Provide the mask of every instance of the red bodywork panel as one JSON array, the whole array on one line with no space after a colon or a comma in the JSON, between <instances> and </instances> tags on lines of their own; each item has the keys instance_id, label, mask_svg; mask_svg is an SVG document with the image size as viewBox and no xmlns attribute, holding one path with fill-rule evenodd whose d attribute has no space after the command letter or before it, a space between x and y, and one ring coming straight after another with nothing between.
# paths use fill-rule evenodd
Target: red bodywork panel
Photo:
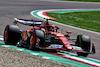
<instances>
[{"instance_id":1,"label":"red bodywork panel","mask_svg":"<svg viewBox=\"0 0 100 67\"><path fill-rule=\"evenodd\" d=\"M44 29L46 30L43 30L47 35L48 33L54 35L58 37L63 44L65 48L55 48L51 47L53 48L49 47L41 47L41 49L52 49L65 50L69 50L78 52L82 52L86 53L86 51L81 50L77 50L73 49L72 45L70 43L66 37L65 36L65 35L56 31L49 31L45 29L44 27L51 27L55 28L56 27L57 29L57 26L48 25L44 25L42 26L38 26L34 27L29 30L27 30L23 31L22 35L22 39L24 42L28 39L25 38L28 38L31 34L31 33L36 33L33 31L37 29L40 30ZM33 34L33 39L34 41L33 40L32 44L30 44L32 47L33 42L36 42L35 41L34 37L35 39L35 35ZM37 46L37 45L36 44L36 46ZM39 45L38 46L39 48Z\"/></svg>"},{"instance_id":2,"label":"red bodywork panel","mask_svg":"<svg viewBox=\"0 0 100 67\"><path fill-rule=\"evenodd\" d=\"M42 49L62 49L67 50L65 49L72 50L73 49L70 43L66 37L64 36L65 35L58 32L46 31L44 32L46 33L50 33L58 37L61 41L66 49L62 48L55 48L45 47ZM30 29L31 31L35 29L39 29L40 31L40 28L45 27L46 25L39 27L32 27L34 28ZM51 26L52 25L47 25L47 26Z\"/></svg>"},{"instance_id":3,"label":"red bodywork panel","mask_svg":"<svg viewBox=\"0 0 100 67\"><path fill-rule=\"evenodd\" d=\"M57 32L52 32L50 33L56 36L61 40L63 44L68 50L72 50L72 47L70 43L66 37L62 34Z\"/></svg>"}]
</instances>

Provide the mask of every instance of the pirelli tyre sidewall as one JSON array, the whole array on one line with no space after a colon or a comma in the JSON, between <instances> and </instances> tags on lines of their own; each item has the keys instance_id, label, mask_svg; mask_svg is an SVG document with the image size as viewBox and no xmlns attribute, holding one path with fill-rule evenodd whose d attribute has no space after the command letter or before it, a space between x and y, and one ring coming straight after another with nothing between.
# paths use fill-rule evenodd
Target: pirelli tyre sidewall
<instances>
[{"instance_id":1,"label":"pirelli tyre sidewall","mask_svg":"<svg viewBox=\"0 0 100 67\"><path fill-rule=\"evenodd\" d=\"M18 26L12 25L8 25L5 27L4 34L4 40L5 44L6 44L10 45L8 44L15 45L16 45L19 40L20 40L21 36L20 30Z\"/></svg>"}]
</instances>

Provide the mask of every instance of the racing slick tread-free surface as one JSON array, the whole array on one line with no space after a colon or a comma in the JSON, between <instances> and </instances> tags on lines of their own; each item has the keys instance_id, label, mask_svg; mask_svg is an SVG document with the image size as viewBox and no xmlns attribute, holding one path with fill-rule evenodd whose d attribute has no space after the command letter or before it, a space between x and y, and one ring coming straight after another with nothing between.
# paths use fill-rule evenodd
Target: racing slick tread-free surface
<instances>
[{"instance_id":1,"label":"racing slick tread-free surface","mask_svg":"<svg viewBox=\"0 0 100 67\"><path fill-rule=\"evenodd\" d=\"M21 35L19 27L14 25L8 25L5 27L4 36L4 40L5 44L11 44L9 45L13 44L11 45L16 45L17 43L20 39Z\"/></svg>"}]
</instances>

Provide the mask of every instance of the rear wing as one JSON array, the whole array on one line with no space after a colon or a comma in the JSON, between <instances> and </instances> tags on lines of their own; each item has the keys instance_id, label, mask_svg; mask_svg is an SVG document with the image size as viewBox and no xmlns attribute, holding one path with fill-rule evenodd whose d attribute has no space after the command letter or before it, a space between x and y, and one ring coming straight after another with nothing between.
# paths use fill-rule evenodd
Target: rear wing
<instances>
[{"instance_id":1,"label":"rear wing","mask_svg":"<svg viewBox=\"0 0 100 67\"><path fill-rule=\"evenodd\" d=\"M16 23L20 23L25 25L32 26L40 25L44 22L43 21L39 21L31 20L24 19L14 18L15 22L14 20L14 25L19 25Z\"/></svg>"}]
</instances>

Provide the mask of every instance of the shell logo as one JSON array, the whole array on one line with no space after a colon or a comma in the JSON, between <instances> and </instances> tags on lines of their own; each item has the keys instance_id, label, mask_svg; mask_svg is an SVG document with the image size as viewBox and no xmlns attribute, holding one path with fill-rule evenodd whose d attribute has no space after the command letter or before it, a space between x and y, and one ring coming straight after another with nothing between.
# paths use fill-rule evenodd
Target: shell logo
<instances>
[{"instance_id":1,"label":"shell logo","mask_svg":"<svg viewBox=\"0 0 100 67\"><path fill-rule=\"evenodd\" d=\"M61 37L61 39L65 40L66 38L65 37Z\"/></svg>"},{"instance_id":2,"label":"shell logo","mask_svg":"<svg viewBox=\"0 0 100 67\"><path fill-rule=\"evenodd\" d=\"M57 36L65 36L60 33L58 33Z\"/></svg>"}]
</instances>

